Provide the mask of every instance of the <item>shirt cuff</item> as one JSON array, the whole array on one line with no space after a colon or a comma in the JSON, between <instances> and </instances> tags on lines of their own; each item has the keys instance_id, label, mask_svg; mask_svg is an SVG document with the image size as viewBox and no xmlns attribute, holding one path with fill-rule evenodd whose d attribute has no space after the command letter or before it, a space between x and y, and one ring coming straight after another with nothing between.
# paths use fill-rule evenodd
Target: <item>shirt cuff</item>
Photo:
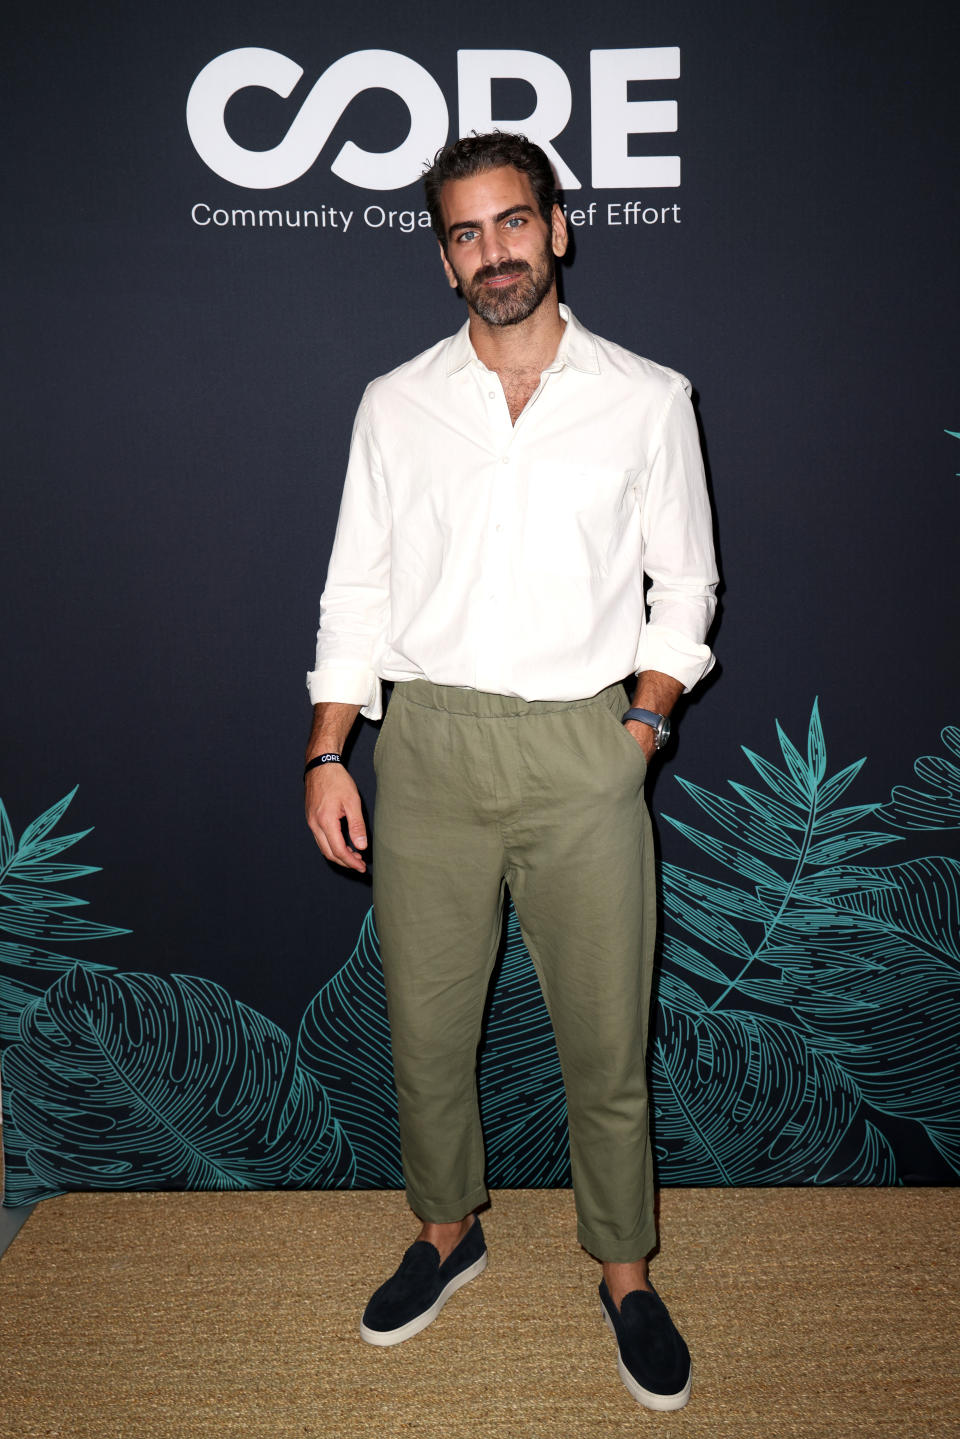
<instances>
[{"instance_id":1,"label":"shirt cuff","mask_svg":"<svg viewBox=\"0 0 960 1439\"><path fill-rule=\"evenodd\" d=\"M686 694L714 667L715 659L709 646L697 642L681 632L667 626L648 624L644 629L638 647L634 670L638 674L651 669L668 675L683 684Z\"/></svg>"},{"instance_id":2,"label":"shirt cuff","mask_svg":"<svg viewBox=\"0 0 960 1439\"><path fill-rule=\"evenodd\" d=\"M375 721L383 718L382 687L379 677L371 669L322 669L307 673L307 686L310 699L312 704L328 702L360 705L363 717Z\"/></svg>"}]
</instances>

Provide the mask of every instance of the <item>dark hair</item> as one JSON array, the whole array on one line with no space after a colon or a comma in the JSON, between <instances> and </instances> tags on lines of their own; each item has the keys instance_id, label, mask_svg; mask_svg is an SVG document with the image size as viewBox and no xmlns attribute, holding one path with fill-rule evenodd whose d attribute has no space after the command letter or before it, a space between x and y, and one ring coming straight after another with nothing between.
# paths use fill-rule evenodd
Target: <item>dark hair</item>
<instances>
[{"instance_id":1,"label":"dark hair","mask_svg":"<svg viewBox=\"0 0 960 1439\"><path fill-rule=\"evenodd\" d=\"M558 187L552 168L543 150L523 135L495 131L488 133L465 136L439 150L423 176L426 201L433 229L443 249L448 249L440 203L442 188L447 181L469 178L492 169L510 167L528 176L540 214L549 227L551 220L552 208L558 199Z\"/></svg>"}]
</instances>

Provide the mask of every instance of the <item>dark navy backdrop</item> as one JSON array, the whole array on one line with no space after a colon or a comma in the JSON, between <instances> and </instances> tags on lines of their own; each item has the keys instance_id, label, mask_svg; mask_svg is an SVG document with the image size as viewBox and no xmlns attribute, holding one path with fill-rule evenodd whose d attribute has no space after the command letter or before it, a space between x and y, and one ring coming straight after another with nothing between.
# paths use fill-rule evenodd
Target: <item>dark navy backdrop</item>
<instances>
[{"instance_id":1,"label":"dark navy backdrop","mask_svg":"<svg viewBox=\"0 0 960 1439\"><path fill-rule=\"evenodd\" d=\"M190 142L184 111L193 80L214 57L245 46L277 51L305 70L290 99L250 88L229 100L225 124L246 150L278 145L325 67L360 49L399 51L433 76L457 125L457 52L503 43L551 58L569 78L574 108L556 148L584 185L566 198L595 219L578 227L563 293L586 325L689 375L695 384L715 505L724 584L716 675L681 715L678 744L653 785L653 803L697 832L657 823L671 873L658 1066L661 1174L674 1182L825 1182L949 1178L957 1173L958 755L956 648L960 400L956 383L956 16L948 4L841 8L823 3L603 7L489 4L475 17L432 4L404 10L213 2L202 6L53 5L21 14L7 38L6 336L1 795L6 807L0 948L9 1200L90 1184L394 1183L397 1172L368 886L327 869L301 821L300 755L308 718L304 687L352 419L364 383L462 323L428 231L364 222L365 207L419 211L420 189L362 190L329 170L344 141L383 151L404 138L408 111L382 87L354 98L300 180L252 191L213 173ZM590 51L677 46L680 78L632 82L629 100L677 100L678 132L633 136L631 155L680 155L679 188L591 187ZM487 1062L496 1178L555 1183L566 1174L557 1074L530 1095L530 1057L494 1048ZM168 1141L189 1095L240 1091L242 1068L260 1074L256 1115L235 1096L230 1143L214 1154L210 1097L184 1154ZM348 228L202 224L217 208L354 213ZM728 1066L703 1137L683 1130L680 1099ZM521 989L537 1044L550 1048L516 935L502 983ZM824 822L830 775L866 755L840 806L886 806ZM531 1161L510 1117L540 1104L547 1159ZM526 82L495 81L497 117L523 119L535 96ZM368 797L374 728L361 727L353 764ZM69 813L22 839L29 823L78 784ZM775 762L786 782L758 774L739 746ZM75 928L78 916L132 931L113 937ZM55 852L50 838L92 826L97 834ZM277 1157L277 1094L293 1129ZM104 1138L104 1106L120 1125L117 1158ZM769 797L760 807L727 788L730 778ZM136 1117L150 1087L166 1120ZM638 198L661 219L622 223ZM184 1038L214 1025L215 1054ZM107 1094L103 1054L127 1077ZM103 866L93 877L54 871L66 863ZM781 748L777 718L808 767ZM189 998L170 975L201 977Z\"/></svg>"}]
</instances>

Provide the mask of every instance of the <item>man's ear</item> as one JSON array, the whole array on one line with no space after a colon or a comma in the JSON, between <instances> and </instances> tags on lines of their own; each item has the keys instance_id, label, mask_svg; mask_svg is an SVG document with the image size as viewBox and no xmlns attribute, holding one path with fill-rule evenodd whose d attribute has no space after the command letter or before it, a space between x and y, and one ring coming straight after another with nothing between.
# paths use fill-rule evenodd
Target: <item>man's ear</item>
<instances>
[{"instance_id":1,"label":"man's ear","mask_svg":"<svg viewBox=\"0 0 960 1439\"><path fill-rule=\"evenodd\" d=\"M438 242L439 246L442 264L449 284L451 288L457 289L460 284L452 268L449 263L446 252L443 245Z\"/></svg>"},{"instance_id":2,"label":"man's ear","mask_svg":"<svg viewBox=\"0 0 960 1439\"><path fill-rule=\"evenodd\" d=\"M568 247L568 233L566 219L559 204L554 204L551 217L551 240L553 253L558 259L565 254Z\"/></svg>"}]
</instances>

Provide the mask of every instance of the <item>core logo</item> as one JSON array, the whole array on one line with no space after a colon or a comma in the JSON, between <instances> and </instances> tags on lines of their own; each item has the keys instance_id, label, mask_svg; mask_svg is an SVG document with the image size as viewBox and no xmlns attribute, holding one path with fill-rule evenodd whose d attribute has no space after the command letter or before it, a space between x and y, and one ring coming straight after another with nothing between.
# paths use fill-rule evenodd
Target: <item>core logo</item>
<instances>
[{"instance_id":1,"label":"core logo","mask_svg":"<svg viewBox=\"0 0 960 1439\"><path fill-rule=\"evenodd\" d=\"M271 150L251 151L234 142L225 125L225 109L232 96L247 87L261 87L288 99L304 70L288 57L268 49L249 47L225 52L206 65L192 85L186 107L187 126L194 148L207 166L226 181L248 189L270 189L288 185L306 173L319 158L341 115L355 97L370 88L387 89L398 95L410 112L409 132L390 150L371 152L348 140L329 163L331 171L348 184L368 190L394 190L418 181L425 159L448 141L449 113L442 90L427 70L411 58L394 51L374 49L349 53L331 64L312 86L283 138ZM590 54L591 176L593 188L660 188L680 185L680 156L638 156L628 154L630 135L677 131L677 101L628 99L631 82L673 80L680 75L679 47L592 50ZM552 144L570 121L573 101L570 81L560 65L540 53L522 50L463 50L458 52L459 135L492 130L522 131L544 148L565 190L580 189L581 183ZM493 81L516 78L529 83L537 100L528 117L513 120L493 114Z\"/></svg>"}]
</instances>

